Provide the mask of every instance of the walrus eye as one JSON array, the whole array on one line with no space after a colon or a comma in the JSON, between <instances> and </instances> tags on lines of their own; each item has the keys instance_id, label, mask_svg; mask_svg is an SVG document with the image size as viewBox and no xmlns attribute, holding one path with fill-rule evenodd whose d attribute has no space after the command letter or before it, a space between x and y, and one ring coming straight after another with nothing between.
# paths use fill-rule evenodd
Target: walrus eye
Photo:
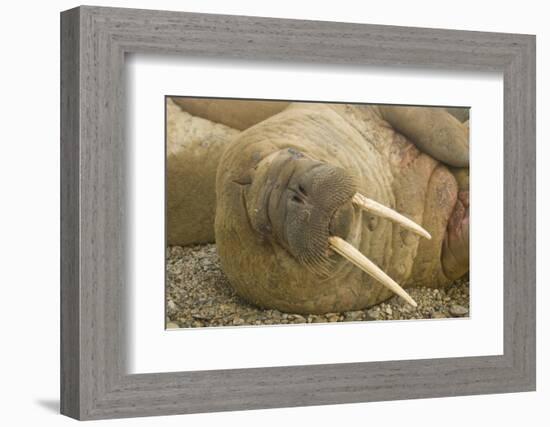
<instances>
[{"instance_id":1,"label":"walrus eye","mask_svg":"<svg viewBox=\"0 0 550 427\"><path fill-rule=\"evenodd\" d=\"M295 195L293 195L291 199L293 201L300 204L304 204L304 202L299 196Z\"/></svg>"},{"instance_id":2,"label":"walrus eye","mask_svg":"<svg viewBox=\"0 0 550 427\"><path fill-rule=\"evenodd\" d=\"M412 306L417 308L417 304L403 288L392 279L383 271L353 246L340 237L334 236L329 236L329 247L343 257L377 280ZM405 228L430 240L432 236L423 228L411 220L393 210L358 193L352 198L352 202L359 207L381 217L386 218L399 224Z\"/></svg>"}]
</instances>

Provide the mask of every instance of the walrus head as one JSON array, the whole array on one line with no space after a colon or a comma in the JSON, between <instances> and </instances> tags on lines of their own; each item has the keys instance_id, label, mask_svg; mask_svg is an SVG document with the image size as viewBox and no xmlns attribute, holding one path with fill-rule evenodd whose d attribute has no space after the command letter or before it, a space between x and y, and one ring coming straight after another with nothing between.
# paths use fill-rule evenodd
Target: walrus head
<instances>
[{"instance_id":1,"label":"walrus head","mask_svg":"<svg viewBox=\"0 0 550 427\"><path fill-rule=\"evenodd\" d=\"M389 219L426 238L431 237L422 227L391 209L363 196L358 192L356 178L343 168L320 161L292 148L285 148L271 153L258 162L242 184L246 184L245 207L250 225L260 238L279 245L307 269L320 276L331 276L334 251L373 277L414 306L415 302L401 287L354 247L345 240L354 222L358 220L356 207Z\"/></svg>"}]
</instances>

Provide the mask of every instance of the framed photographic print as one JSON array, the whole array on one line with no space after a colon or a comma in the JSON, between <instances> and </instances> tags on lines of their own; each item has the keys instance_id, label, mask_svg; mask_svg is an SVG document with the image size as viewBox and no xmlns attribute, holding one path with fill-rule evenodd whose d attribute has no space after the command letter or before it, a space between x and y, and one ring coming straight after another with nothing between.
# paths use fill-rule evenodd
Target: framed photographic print
<instances>
[{"instance_id":1,"label":"framed photographic print","mask_svg":"<svg viewBox=\"0 0 550 427\"><path fill-rule=\"evenodd\" d=\"M81 420L535 390L535 36L82 6L61 14L61 160L62 166L61 413Z\"/></svg>"}]
</instances>

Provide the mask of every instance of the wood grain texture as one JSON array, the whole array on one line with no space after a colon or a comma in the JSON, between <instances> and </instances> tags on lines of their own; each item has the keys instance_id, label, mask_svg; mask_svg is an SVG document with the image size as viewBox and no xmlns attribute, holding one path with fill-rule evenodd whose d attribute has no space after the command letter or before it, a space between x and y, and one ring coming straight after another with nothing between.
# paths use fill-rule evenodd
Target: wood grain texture
<instances>
[{"instance_id":1,"label":"wood grain texture","mask_svg":"<svg viewBox=\"0 0 550 427\"><path fill-rule=\"evenodd\" d=\"M62 13L61 175L62 283L61 397L62 413L78 419L93 419L327 404L535 390L535 36L355 24L92 7L82 7ZM127 148L124 137L125 111L124 55L130 53L173 54L195 57L291 62L297 68L309 62L348 68L370 65L448 69L499 71L504 74L504 171L504 355L498 356L245 369L128 375L125 367L127 338L125 320L127 286L133 277L125 256L131 242L125 218L127 206Z\"/></svg>"},{"instance_id":2,"label":"wood grain texture","mask_svg":"<svg viewBox=\"0 0 550 427\"><path fill-rule=\"evenodd\" d=\"M80 301L79 274L79 127L79 101L80 89L78 75L80 66L79 59L79 10L72 10L65 13L61 23L61 97L60 162L62 166L60 219L61 235L61 263L60 267L61 285L60 305L61 311L61 335L60 339L61 353L61 376L60 380L61 392L61 412L73 417L78 417L80 412L80 386L79 377L80 373L79 340Z\"/></svg>"}]
</instances>

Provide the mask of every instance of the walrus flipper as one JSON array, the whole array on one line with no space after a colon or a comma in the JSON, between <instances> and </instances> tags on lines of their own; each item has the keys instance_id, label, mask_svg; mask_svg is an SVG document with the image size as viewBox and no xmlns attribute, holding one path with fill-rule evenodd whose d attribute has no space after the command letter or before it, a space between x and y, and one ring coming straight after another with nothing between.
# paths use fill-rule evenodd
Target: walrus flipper
<instances>
[{"instance_id":1,"label":"walrus flipper","mask_svg":"<svg viewBox=\"0 0 550 427\"><path fill-rule=\"evenodd\" d=\"M234 137L240 133L238 130L194 116L184 111L168 97L166 106L167 126L166 130L167 172L166 176L167 240L169 245L182 245L215 242L214 223L216 202L215 189L216 172L221 156Z\"/></svg>"},{"instance_id":2,"label":"walrus flipper","mask_svg":"<svg viewBox=\"0 0 550 427\"><path fill-rule=\"evenodd\" d=\"M468 121L469 121L470 108L464 107L449 107L445 108L447 112L455 117L459 122L464 123Z\"/></svg>"},{"instance_id":3,"label":"walrus flipper","mask_svg":"<svg viewBox=\"0 0 550 427\"><path fill-rule=\"evenodd\" d=\"M469 129L467 123L462 123L445 109L441 108L394 106L380 106L379 108L382 116L394 129L405 136L418 147L421 151L450 166L459 167L469 167Z\"/></svg>"},{"instance_id":4,"label":"walrus flipper","mask_svg":"<svg viewBox=\"0 0 550 427\"><path fill-rule=\"evenodd\" d=\"M173 101L185 111L194 116L200 117L242 131L280 112L288 106L290 102L282 101L252 100L242 99L213 99L182 97L172 97Z\"/></svg>"}]
</instances>

